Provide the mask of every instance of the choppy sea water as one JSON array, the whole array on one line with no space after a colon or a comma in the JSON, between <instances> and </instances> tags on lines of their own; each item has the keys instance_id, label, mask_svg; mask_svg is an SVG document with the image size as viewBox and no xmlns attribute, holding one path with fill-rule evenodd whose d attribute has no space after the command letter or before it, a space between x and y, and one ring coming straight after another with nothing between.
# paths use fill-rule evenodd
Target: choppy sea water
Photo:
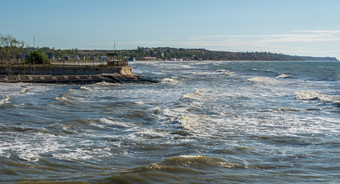
<instances>
[{"instance_id":1,"label":"choppy sea water","mask_svg":"<svg viewBox=\"0 0 340 184\"><path fill-rule=\"evenodd\" d=\"M101 83L88 85L14 84L0 83L0 182L5 183L78 183L220 183L284 183L288 182L301 183L340 183L340 63L314 62L212 62L166 62L132 63L133 71L138 74L157 78L162 82L155 84L119 84Z\"/></svg>"}]
</instances>

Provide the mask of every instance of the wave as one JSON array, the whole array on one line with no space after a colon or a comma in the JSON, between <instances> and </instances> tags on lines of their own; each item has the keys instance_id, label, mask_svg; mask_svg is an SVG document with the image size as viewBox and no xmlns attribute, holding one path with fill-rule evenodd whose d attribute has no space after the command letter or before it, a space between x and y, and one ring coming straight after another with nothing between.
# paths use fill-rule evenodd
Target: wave
<instances>
[{"instance_id":1,"label":"wave","mask_svg":"<svg viewBox=\"0 0 340 184\"><path fill-rule=\"evenodd\" d=\"M111 120L112 119L105 118L101 118L100 121L101 122L107 125L109 125L120 128L126 128L131 127L125 123Z\"/></svg>"},{"instance_id":2,"label":"wave","mask_svg":"<svg viewBox=\"0 0 340 184\"><path fill-rule=\"evenodd\" d=\"M32 87L26 87L28 88L24 88L20 93L22 94L27 93L30 89L31 91Z\"/></svg>"},{"instance_id":3,"label":"wave","mask_svg":"<svg viewBox=\"0 0 340 184\"><path fill-rule=\"evenodd\" d=\"M80 89L87 91L91 91L93 90L85 86L81 86Z\"/></svg>"},{"instance_id":4,"label":"wave","mask_svg":"<svg viewBox=\"0 0 340 184\"><path fill-rule=\"evenodd\" d=\"M284 80L281 78L264 77L263 77L252 77L254 78L249 78L248 81L259 83L266 84L275 84L279 85L286 84L291 84L294 82L290 81Z\"/></svg>"},{"instance_id":5,"label":"wave","mask_svg":"<svg viewBox=\"0 0 340 184\"><path fill-rule=\"evenodd\" d=\"M226 75L229 76L235 76L237 75L233 72L227 71L223 73Z\"/></svg>"},{"instance_id":6,"label":"wave","mask_svg":"<svg viewBox=\"0 0 340 184\"><path fill-rule=\"evenodd\" d=\"M58 101L64 102L68 102L68 100L66 96L68 95L66 94L64 94L60 97L59 97L54 98Z\"/></svg>"},{"instance_id":7,"label":"wave","mask_svg":"<svg viewBox=\"0 0 340 184\"><path fill-rule=\"evenodd\" d=\"M338 95L330 95L322 93L318 91L315 91L311 90L309 91L300 91L296 92L295 97L296 95L296 99L303 100L318 100L327 102L331 102L335 103L339 101L340 100L340 96Z\"/></svg>"},{"instance_id":8,"label":"wave","mask_svg":"<svg viewBox=\"0 0 340 184\"><path fill-rule=\"evenodd\" d=\"M178 77L172 77L168 78L161 79L163 80L161 81L162 83L177 84L181 83L181 82Z\"/></svg>"},{"instance_id":9,"label":"wave","mask_svg":"<svg viewBox=\"0 0 340 184\"><path fill-rule=\"evenodd\" d=\"M289 108L282 107L277 110L279 111L284 111L282 112L287 111L300 111L298 109L290 108Z\"/></svg>"},{"instance_id":10,"label":"wave","mask_svg":"<svg viewBox=\"0 0 340 184\"><path fill-rule=\"evenodd\" d=\"M193 130L197 130L196 128L200 127L201 123L200 125L200 118L202 118L198 115L190 114L183 114L176 120L181 123L181 125L185 128L183 129Z\"/></svg>"},{"instance_id":11,"label":"wave","mask_svg":"<svg viewBox=\"0 0 340 184\"><path fill-rule=\"evenodd\" d=\"M2 105L10 102L11 97L10 96L6 96L4 99L0 100L0 105Z\"/></svg>"},{"instance_id":12,"label":"wave","mask_svg":"<svg viewBox=\"0 0 340 184\"><path fill-rule=\"evenodd\" d=\"M248 80L248 81L257 82L272 82L276 80L271 78L265 77L254 77L249 79Z\"/></svg>"},{"instance_id":13,"label":"wave","mask_svg":"<svg viewBox=\"0 0 340 184\"><path fill-rule=\"evenodd\" d=\"M280 74L280 75L276 77L278 78L293 78L289 75L285 74Z\"/></svg>"},{"instance_id":14,"label":"wave","mask_svg":"<svg viewBox=\"0 0 340 184\"><path fill-rule=\"evenodd\" d=\"M188 65L181 65L182 68L192 68L192 66Z\"/></svg>"},{"instance_id":15,"label":"wave","mask_svg":"<svg viewBox=\"0 0 340 184\"><path fill-rule=\"evenodd\" d=\"M62 102L66 104L66 103L71 104L77 104L75 99L71 97L73 96L69 94L74 93L74 94L78 91L74 89L70 89L60 97L58 97L54 98L58 101Z\"/></svg>"},{"instance_id":16,"label":"wave","mask_svg":"<svg viewBox=\"0 0 340 184\"><path fill-rule=\"evenodd\" d=\"M183 96L183 99L186 99L197 100L201 99L205 96L202 94L206 92L206 89L196 89L195 92L191 93L189 93Z\"/></svg>"},{"instance_id":17,"label":"wave","mask_svg":"<svg viewBox=\"0 0 340 184\"><path fill-rule=\"evenodd\" d=\"M226 72L226 70L222 69L219 69L215 71L219 72Z\"/></svg>"},{"instance_id":18,"label":"wave","mask_svg":"<svg viewBox=\"0 0 340 184\"><path fill-rule=\"evenodd\" d=\"M201 177L208 172L215 171L220 173L220 169L227 168L245 168L237 164L229 163L222 159L216 158L197 155L183 155L185 156L180 156L166 159L160 162L155 163L145 166L135 168L124 171L115 176L110 177L105 179L105 181L97 181L100 183L104 182L111 183L188 183L180 181L191 181L195 183L199 183L202 182ZM219 183L222 181L217 178L214 178L212 183Z\"/></svg>"},{"instance_id":19,"label":"wave","mask_svg":"<svg viewBox=\"0 0 340 184\"><path fill-rule=\"evenodd\" d=\"M95 158L93 157L95 156L91 155L91 151L83 149L78 149L74 150L69 150L69 152L67 153L55 153L51 155L56 159L61 160L73 161L76 160L87 160Z\"/></svg>"},{"instance_id":20,"label":"wave","mask_svg":"<svg viewBox=\"0 0 340 184\"><path fill-rule=\"evenodd\" d=\"M177 167L191 168L198 169L204 169L220 167L223 168L238 168L242 167L237 164L231 163L229 163L222 159L212 157L208 157L199 155L184 155L180 156L171 158L168 158L163 161L158 163L150 164L147 168L155 169L159 169L161 170L165 167L170 167L168 166Z\"/></svg>"},{"instance_id":21,"label":"wave","mask_svg":"<svg viewBox=\"0 0 340 184\"><path fill-rule=\"evenodd\" d=\"M216 69L216 72L220 72L223 73L228 76L233 76L237 75L233 72L226 70L222 69L218 69L217 71Z\"/></svg>"}]
</instances>

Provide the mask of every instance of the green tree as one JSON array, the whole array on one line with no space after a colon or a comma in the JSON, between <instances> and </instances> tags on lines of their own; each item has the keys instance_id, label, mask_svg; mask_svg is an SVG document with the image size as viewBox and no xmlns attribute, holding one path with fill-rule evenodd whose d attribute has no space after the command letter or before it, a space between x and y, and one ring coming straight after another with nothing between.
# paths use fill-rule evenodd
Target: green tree
<instances>
[{"instance_id":1,"label":"green tree","mask_svg":"<svg viewBox=\"0 0 340 184\"><path fill-rule=\"evenodd\" d=\"M35 65L36 64L50 64L50 62L47 57L45 53L39 50L34 50L36 51L29 52L29 53L26 58L26 63L29 64Z\"/></svg>"},{"instance_id":2,"label":"green tree","mask_svg":"<svg viewBox=\"0 0 340 184\"><path fill-rule=\"evenodd\" d=\"M26 45L24 41L20 41L15 38L11 35L4 35L0 34L0 60L3 60L5 65L6 70L8 74L12 73L12 66L17 64L20 60L21 57L25 51L25 45Z\"/></svg>"},{"instance_id":3,"label":"green tree","mask_svg":"<svg viewBox=\"0 0 340 184\"><path fill-rule=\"evenodd\" d=\"M10 61L10 60L15 61L16 61L19 59L20 55L22 55L25 50L24 48L25 46L25 42L21 41L18 40L11 35L1 35L0 33L0 59Z\"/></svg>"}]
</instances>

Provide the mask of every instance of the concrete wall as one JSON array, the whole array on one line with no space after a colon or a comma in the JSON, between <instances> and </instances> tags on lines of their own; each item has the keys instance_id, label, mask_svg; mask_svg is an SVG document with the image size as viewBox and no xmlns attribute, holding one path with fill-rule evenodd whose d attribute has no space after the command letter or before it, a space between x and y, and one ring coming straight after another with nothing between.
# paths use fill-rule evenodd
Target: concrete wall
<instances>
[{"instance_id":1,"label":"concrete wall","mask_svg":"<svg viewBox=\"0 0 340 184\"><path fill-rule=\"evenodd\" d=\"M52 66L29 68L31 67L12 67L10 68L10 72L8 72L8 68L4 67L5 66L0 66L0 75L9 75L7 74L14 75L93 75L105 73L119 73L126 72L130 73L131 71L131 67L96 67L90 66L92 67L82 66Z\"/></svg>"}]
</instances>

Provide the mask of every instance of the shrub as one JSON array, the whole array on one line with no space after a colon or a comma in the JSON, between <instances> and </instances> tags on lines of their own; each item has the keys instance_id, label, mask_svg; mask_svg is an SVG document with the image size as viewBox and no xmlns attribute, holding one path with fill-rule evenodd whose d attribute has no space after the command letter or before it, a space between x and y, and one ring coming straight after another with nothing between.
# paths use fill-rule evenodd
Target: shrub
<instances>
[{"instance_id":1,"label":"shrub","mask_svg":"<svg viewBox=\"0 0 340 184\"><path fill-rule=\"evenodd\" d=\"M26 58L26 63L29 64L50 64L50 62L47 57L45 53L41 51L37 50L30 52L29 53Z\"/></svg>"}]
</instances>

